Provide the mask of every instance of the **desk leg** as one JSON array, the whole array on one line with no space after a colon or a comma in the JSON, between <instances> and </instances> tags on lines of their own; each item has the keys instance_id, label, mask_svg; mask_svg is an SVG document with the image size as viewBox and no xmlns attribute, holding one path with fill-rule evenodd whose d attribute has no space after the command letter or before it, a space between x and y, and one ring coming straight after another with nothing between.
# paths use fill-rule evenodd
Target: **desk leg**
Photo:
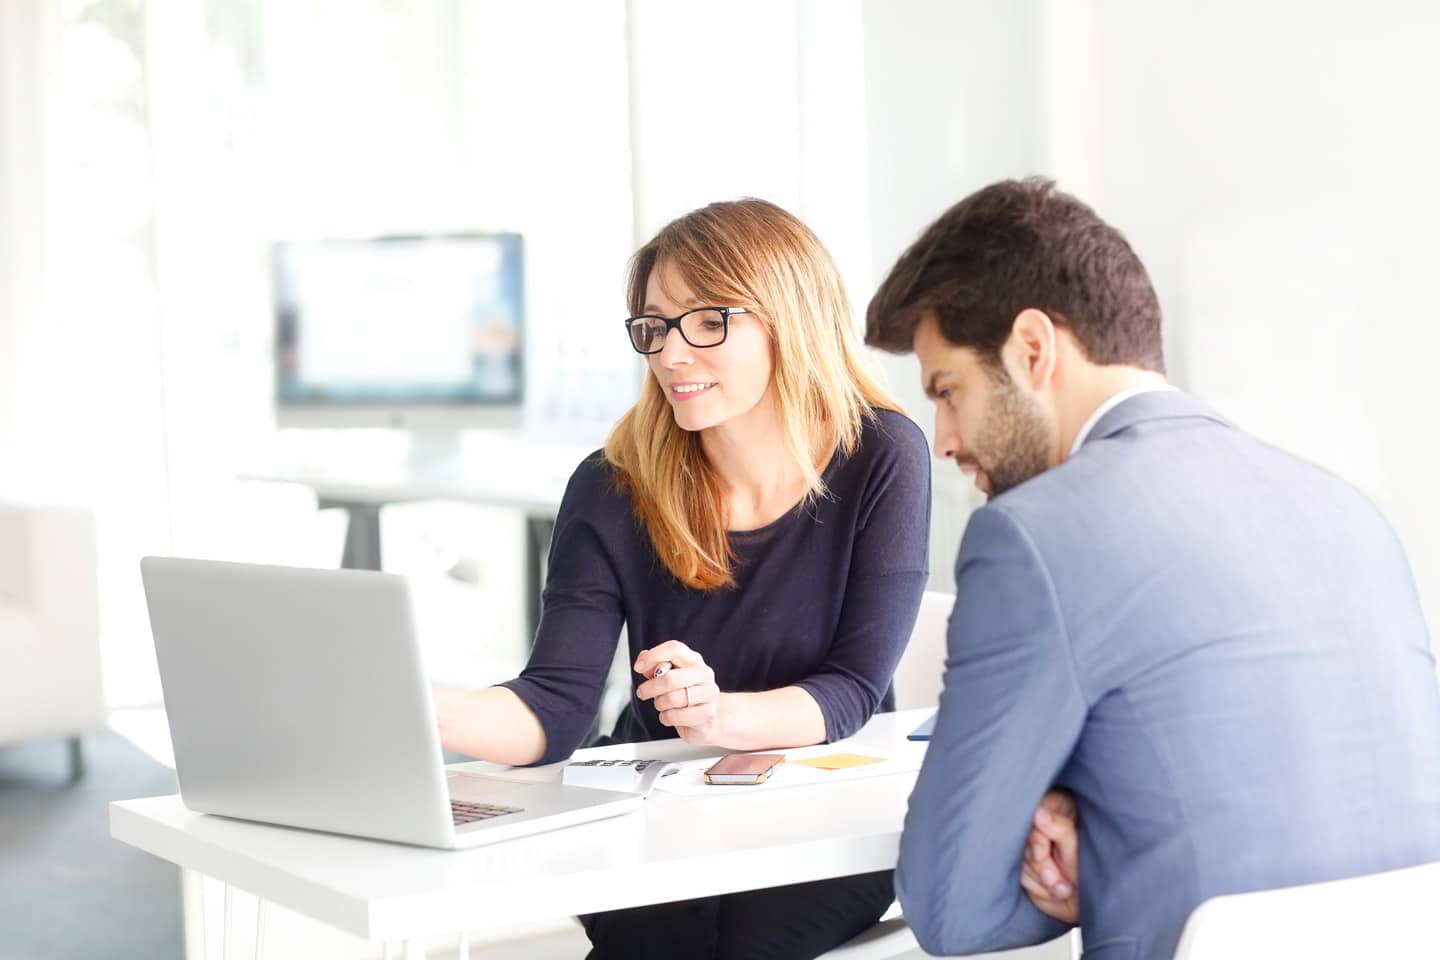
<instances>
[{"instance_id":1,"label":"desk leg","mask_svg":"<svg viewBox=\"0 0 1440 960\"><path fill-rule=\"evenodd\" d=\"M233 905L234 897L234 887L226 882L224 889L223 935L222 944L222 960L230 960L231 954Z\"/></svg>"},{"instance_id":2,"label":"desk leg","mask_svg":"<svg viewBox=\"0 0 1440 960\"><path fill-rule=\"evenodd\" d=\"M552 517L529 514L526 519L525 553L526 575L526 612L527 646L533 644L540 618L542 594L550 543L555 523Z\"/></svg>"},{"instance_id":3,"label":"desk leg","mask_svg":"<svg viewBox=\"0 0 1440 960\"><path fill-rule=\"evenodd\" d=\"M267 900L257 897L256 912L256 927L253 956L255 960L262 960Z\"/></svg>"},{"instance_id":4,"label":"desk leg","mask_svg":"<svg viewBox=\"0 0 1440 960\"><path fill-rule=\"evenodd\" d=\"M458 936L457 956L457 960L469 960L469 952L468 931L461 931Z\"/></svg>"},{"instance_id":5,"label":"desk leg","mask_svg":"<svg viewBox=\"0 0 1440 960\"><path fill-rule=\"evenodd\" d=\"M378 570L382 569L379 519L380 505L376 504L321 498L318 503L320 509L338 508L346 510L348 520L342 562L343 568Z\"/></svg>"},{"instance_id":6,"label":"desk leg","mask_svg":"<svg viewBox=\"0 0 1440 960\"><path fill-rule=\"evenodd\" d=\"M196 870L181 867L181 882L183 937L183 957L187 960L209 960L211 953L207 937L207 921L205 903L205 888L208 878ZM223 912L221 954L227 960L231 957L235 911L235 887L221 883L220 887L223 891ZM255 940L253 946L254 960L261 960L263 954L267 901L256 896ZM209 880L213 885L219 881Z\"/></svg>"},{"instance_id":7,"label":"desk leg","mask_svg":"<svg viewBox=\"0 0 1440 960\"><path fill-rule=\"evenodd\" d=\"M86 772L85 751L85 743L81 736L69 738L68 745L70 768L70 783L76 784L83 780Z\"/></svg>"},{"instance_id":8,"label":"desk leg","mask_svg":"<svg viewBox=\"0 0 1440 960\"><path fill-rule=\"evenodd\" d=\"M185 960L206 960L205 916L204 905L204 876L195 870L181 867L182 914Z\"/></svg>"}]
</instances>

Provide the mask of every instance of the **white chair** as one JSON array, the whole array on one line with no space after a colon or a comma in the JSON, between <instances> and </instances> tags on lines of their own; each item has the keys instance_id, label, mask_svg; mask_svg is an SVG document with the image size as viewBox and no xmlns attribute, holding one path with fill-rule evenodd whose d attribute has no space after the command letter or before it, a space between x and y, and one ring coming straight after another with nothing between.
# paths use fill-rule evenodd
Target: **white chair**
<instances>
[{"instance_id":1,"label":"white chair","mask_svg":"<svg viewBox=\"0 0 1440 960\"><path fill-rule=\"evenodd\" d=\"M942 686L949 616L956 600L953 594L928 591L923 595L911 636L894 674L896 710L904 710L937 706Z\"/></svg>"},{"instance_id":2,"label":"white chair","mask_svg":"<svg viewBox=\"0 0 1440 960\"><path fill-rule=\"evenodd\" d=\"M1393 960L1440 955L1440 937L1432 913L1440 903L1440 862L1422 866L1316 884L1217 897L1204 902L1189 916L1174 960L1268 960L1279 957L1302 957L1308 960Z\"/></svg>"},{"instance_id":3,"label":"white chair","mask_svg":"<svg viewBox=\"0 0 1440 960\"><path fill-rule=\"evenodd\" d=\"M43 737L68 738L72 779L84 774L83 736L102 728L105 718L100 668L98 598L94 518L81 509L0 502L0 744Z\"/></svg>"}]
</instances>

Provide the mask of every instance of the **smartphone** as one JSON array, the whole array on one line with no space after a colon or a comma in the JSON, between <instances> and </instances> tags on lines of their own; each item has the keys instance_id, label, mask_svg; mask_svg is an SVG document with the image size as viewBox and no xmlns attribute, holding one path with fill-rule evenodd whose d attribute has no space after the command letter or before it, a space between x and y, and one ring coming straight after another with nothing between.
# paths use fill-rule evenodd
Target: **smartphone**
<instances>
[{"instance_id":1,"label":"smartphone","mask_svg":"<svg viewBox=\"0 0 1440 960\"><path fill-rule=\"evenodd\" d=\"M723 757L705 771L704 779L707 784L718 785L749 785L762 783L767 780L776 766L784 761L784 756L779 754L730 754Z\"/></svg>"}]
</instances>

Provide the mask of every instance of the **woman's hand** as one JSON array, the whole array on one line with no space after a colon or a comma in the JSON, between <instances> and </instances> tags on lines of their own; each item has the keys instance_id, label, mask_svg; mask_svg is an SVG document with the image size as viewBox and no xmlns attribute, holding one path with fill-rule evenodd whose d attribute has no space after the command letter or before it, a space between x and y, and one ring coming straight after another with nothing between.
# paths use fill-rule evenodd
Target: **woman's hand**
<instances>
[{"instance_id":1,"label":"woman's hand","mask_svg":"<svg viewBox=\"0 0 1440 960\"><path fill-rule=\"evenodd\" d=\"M546 733L538 717L524 701L510 689L500 686L478 689L462 689L432 684L432 697L442 745L475 758L509 765L529 765L541 759L547 748Z\"/></svg>"},{"instance_id":2,"label":"woman's hand","mask_svg":"<svg viewBox=\"0 0 1440 960\"><path fill-rule=\"evenodd\" d=\"M1034 817L1032 829L1027 839L1020 880L1022 887L1037 908L1050 917L1071 924L1078 924L1080 919L1078 892L1079 883L1077 813L1073 796L1066 790L1053 789L1045 795Z\"/></svg>"},{"instance_id":3,"label":"woman's hand","mask_svg":"<svg viewBox=\"0 0 1440 960\"><path fill-rule=\"evenodd\" d=\"M706 745L724 745L725 694L716 685L713 671L700 654L678 641L668 641L655 647L642 651L635 661L634 670L647 679L637 687L638 699L652 701L662 724L676 728L680 736L688 743ZM665 668L657 678L656 672L663 664Z\"/></svg>"}]
</instances>

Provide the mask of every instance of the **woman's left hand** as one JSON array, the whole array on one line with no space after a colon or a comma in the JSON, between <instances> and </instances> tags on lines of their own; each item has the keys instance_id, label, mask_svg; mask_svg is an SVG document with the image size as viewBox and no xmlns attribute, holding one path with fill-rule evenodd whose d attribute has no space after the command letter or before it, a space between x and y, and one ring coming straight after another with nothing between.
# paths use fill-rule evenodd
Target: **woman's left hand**
<instances>
[{"instance_id":1,"label":"woman's left hand","mask_svg":"<svg viewBox=\"0 0 1440 960\"><path fill-rule=\"evenodd\" d=\"M691 744L719 745L723 738L723 718L725 697L716 685L713 671L705 662L701 655L681 642L672 640L640 652L633 669L647 679L637 687L638 699L652 701L658 711L661 723L676 728L682 739ZM669 664L668 671L656 679L653 674L662 663Z\"/></svg>"}]
</instances>

